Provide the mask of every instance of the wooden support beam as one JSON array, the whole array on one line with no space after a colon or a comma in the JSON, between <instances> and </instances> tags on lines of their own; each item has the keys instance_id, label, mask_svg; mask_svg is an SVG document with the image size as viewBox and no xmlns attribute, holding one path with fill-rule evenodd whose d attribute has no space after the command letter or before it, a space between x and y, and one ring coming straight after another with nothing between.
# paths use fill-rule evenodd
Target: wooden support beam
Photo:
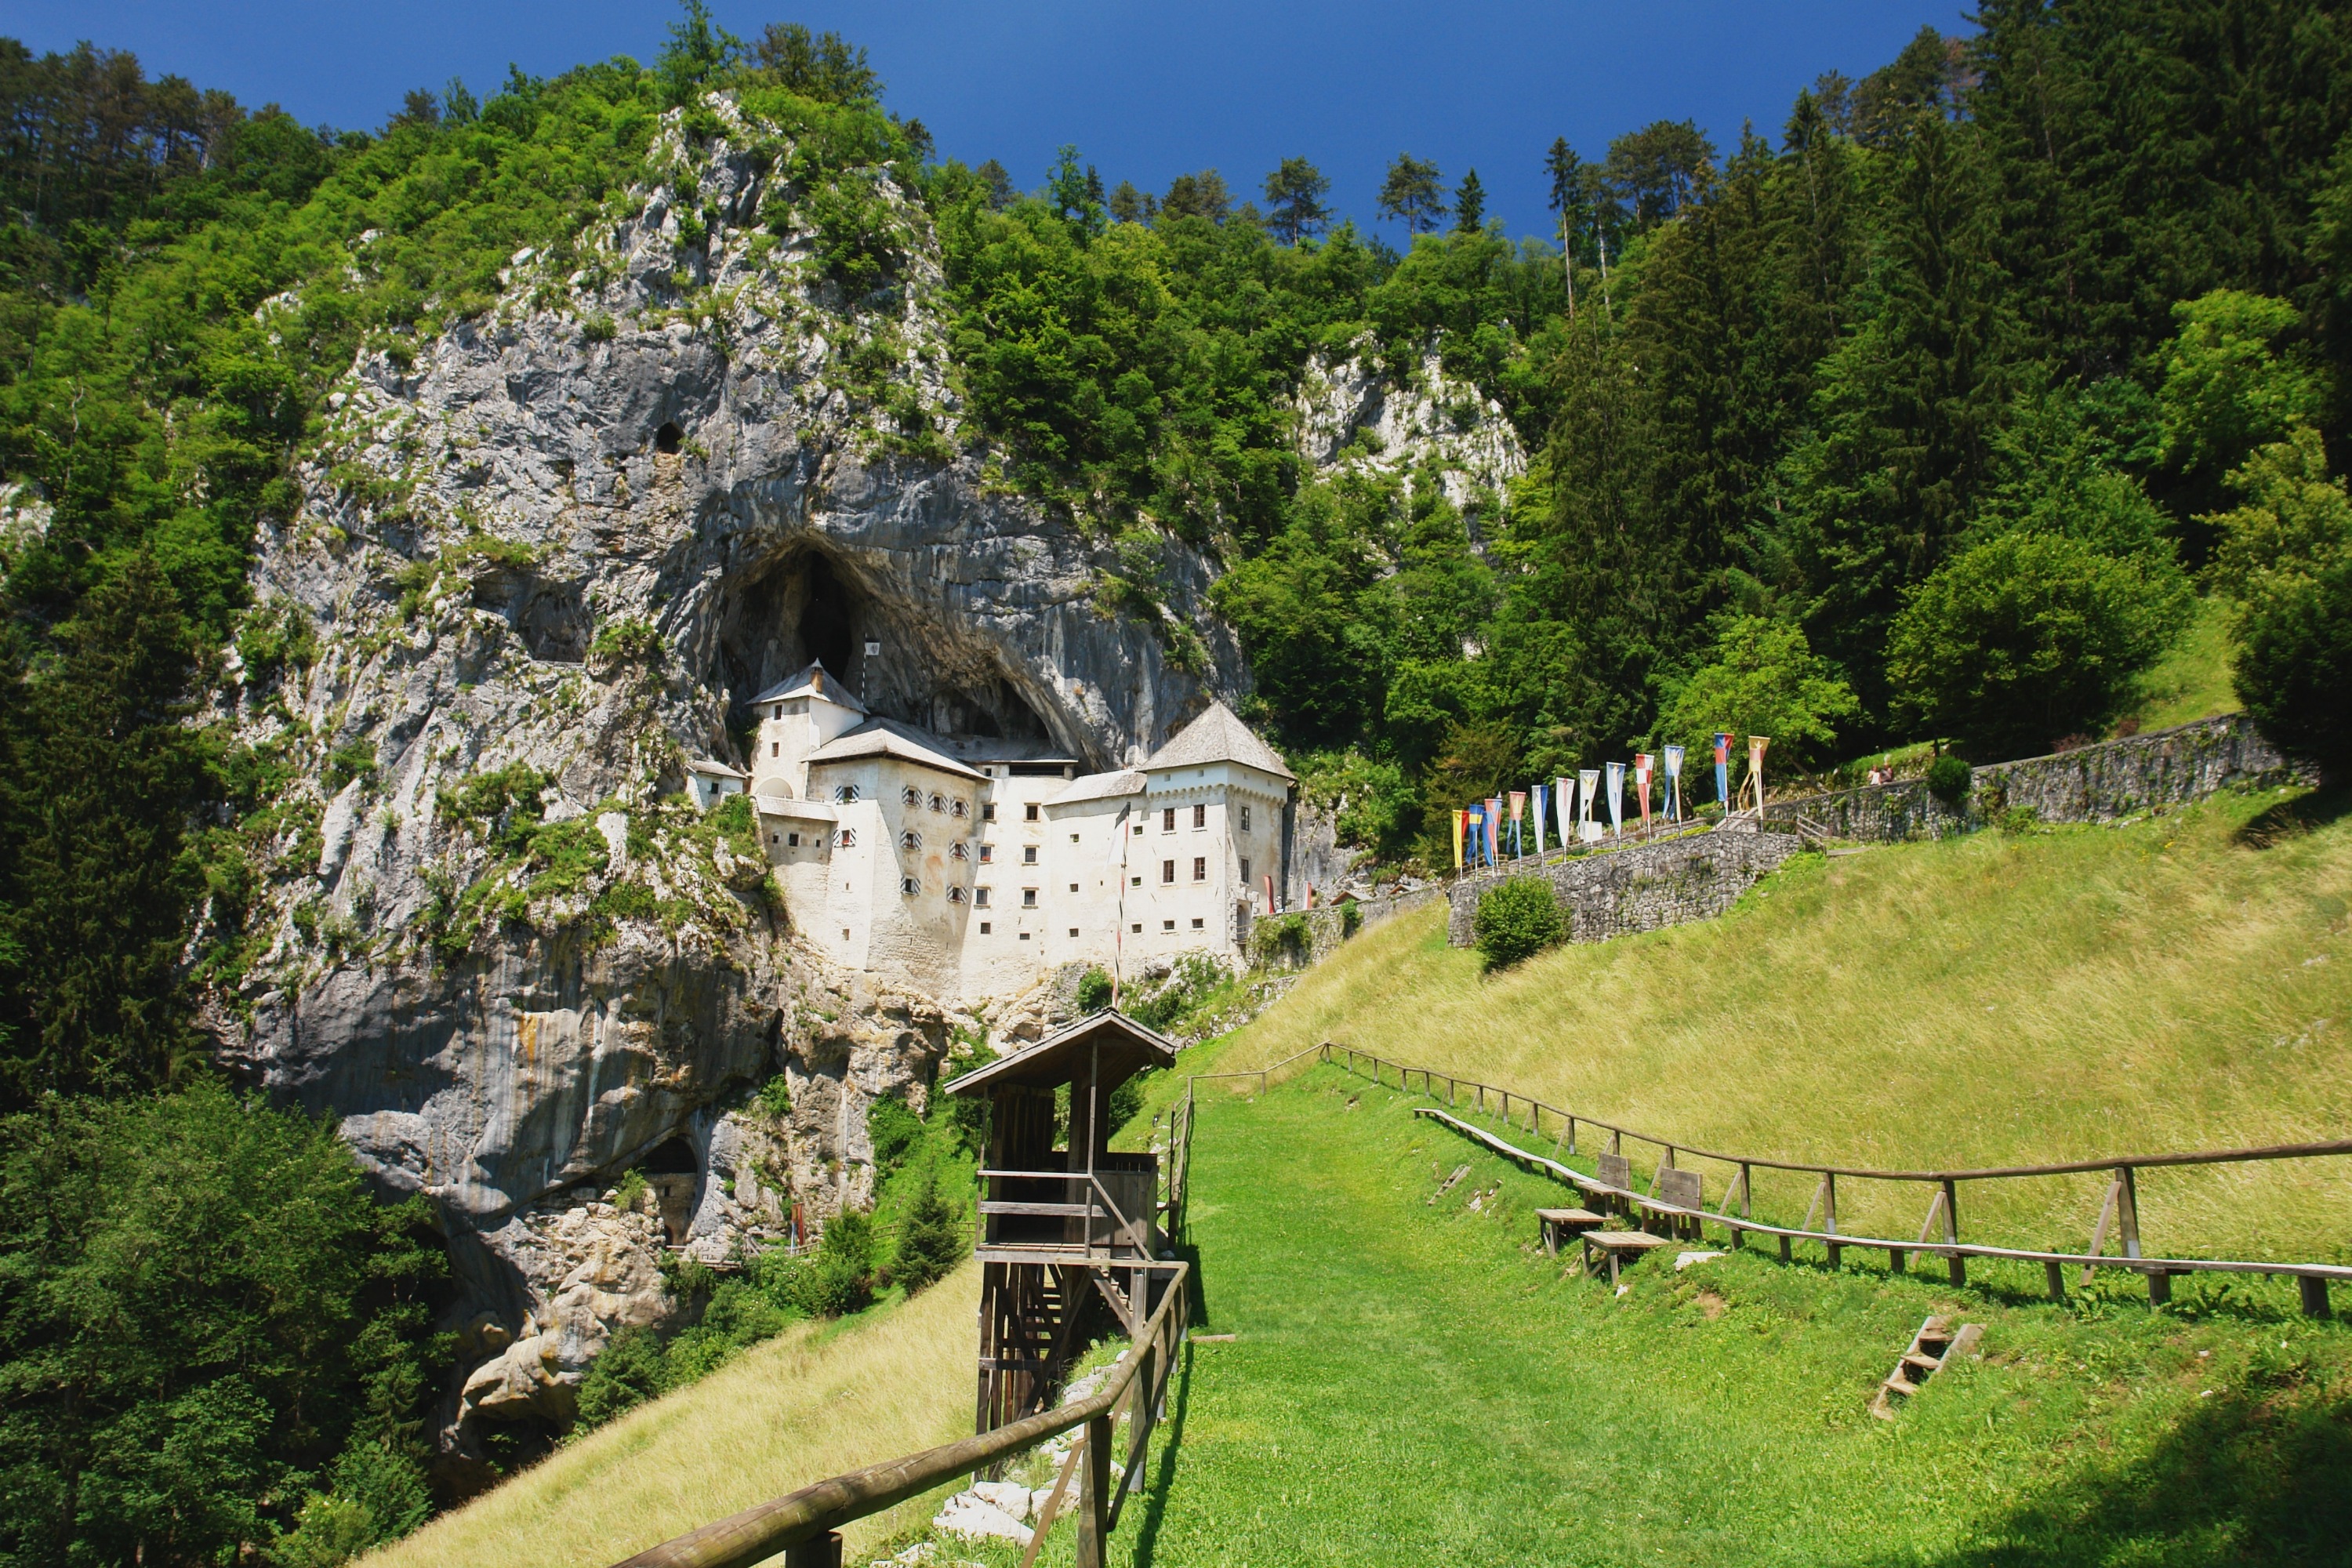
<instances>
[{"instance_id":1,"label":"wooden support beam","mask_svg":"<svg viewBox=\"0 0 2352 1568\"><path fill-rule=\"evenodd\" d=\"M1106 1568L1111 1487L1110 1466L1113 1424L1108 1413L1087 1421L1080 1472L1080 1490L1075 1568Z\"/></svg>"},{"instance_id":2,"label":"wooden support beam","mask_svg":"<svg viewBox=\"0 0 2352 1568\"><path fill-rule=\"evenodd\" d=\"M2303 1313L2315 1319L2328 1319L2331 1315L2329 1299L2328 1281L2321 1278L2304 1276L2298 1278Z\"/></svg>"},{"instance_id":3,"label":"wooden support beam","mask_svg":"<svg viewBox=\"0 0 2352 1568\"><path fill-rule=\"evenodd\" d=\"M782 1558L786 1568L843 1568L843 1537L836 1531L826 1531L786 1549Z\"/></svg>"}]
</instances>

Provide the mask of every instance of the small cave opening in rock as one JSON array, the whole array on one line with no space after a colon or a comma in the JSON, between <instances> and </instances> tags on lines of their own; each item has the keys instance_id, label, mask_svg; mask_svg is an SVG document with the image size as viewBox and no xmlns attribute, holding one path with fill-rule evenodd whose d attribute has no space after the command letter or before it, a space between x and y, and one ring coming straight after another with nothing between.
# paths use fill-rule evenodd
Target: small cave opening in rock
<instances>
[{"instance_id":1,"label":"small cave opening in rock","mask_svg":"<svg viewBox=\"0 0 2352 1568\"><path fill-rule=\"evenodd\" d=\"M674 422L666 422L656 431L655 447L658 453L668 455L678 453L684 436L679 426Z\"/></svg>"},{"instance_id":2,"label":"small cave opening in rock","mask_svg":"<svg viewBox=\"0 0 2352 1568\"><path fill-rule=\"evenodd\" d=\"M682 1173L691 1175L698 1171L699 1165L691 1144L686 1138L680 1136L671 1138L658 1146L641 1162L638 1168L647 1175Z\"/></svg>"}]
</instances>

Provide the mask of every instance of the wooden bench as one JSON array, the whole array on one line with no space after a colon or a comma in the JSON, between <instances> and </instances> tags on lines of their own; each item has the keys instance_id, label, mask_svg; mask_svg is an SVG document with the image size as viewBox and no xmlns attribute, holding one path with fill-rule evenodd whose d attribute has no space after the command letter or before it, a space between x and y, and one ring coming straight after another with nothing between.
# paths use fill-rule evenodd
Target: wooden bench
<instances>
[{"instance_id":1,"label":"wooden bench","mask_svg":"<svg viewBox=\"0 0 2352 1568\"><path fill-rule=\"evenodd\" d=\"M1669 1238L1637 1231L1631 1232L1593 1230L1581 1235L1587 1273L1595 1274L1601 1272L1601 1260L1605 1259L1607 1276L1613 1287L1618 1280L1622 1258L1635 1258L1651 1250L1673 1245Z\"/></svg>"},{"instance_id":2,"label":"wooden bench","mask_svg":"<svg viewBox=\"0 0 2352 1568\"><path fill-rule=\"evenodd\" d=\"M1703 1207L1703 1176L1697 1171L1669 1167L1658 1172L1654 1199L1643 1205L1645 1229L1650 1223L1663 1223L1666 1237L1695 1240L1702 1237L1699 1212Z\"/></svg>"},{"instance_id":3,"label":"wooden bench","mask_svg":"<svg viewBox=\"0 0 2352 1568\"><path fill-rule=\"evenodd\" d=\"M1557 1256L1563 1236L1573 1237L1586 1230L1596 1228L1607 1224L1606 1215L1579 1207L1575 1208L1538 1208L1535 1212L1539 1223L1539 1234L1547 1255Z\"/></svg>"},{"instance_id":4,"label":"wooden bench","mask_svg":"<svg viewBox=\"0 0 2352 1568\"><path fill-rule=\"evenodd\" d=\"M1596 1176L1600 1183L1611 1188L1631 1190L1632 1184L1630 1160L1621 1154L1604 1152L1596 1156ZM1601 1206L1606 1213L1631 1213L1627 1200L1616 1192L1601 1196Z\"/></svg>"}]
</instances>

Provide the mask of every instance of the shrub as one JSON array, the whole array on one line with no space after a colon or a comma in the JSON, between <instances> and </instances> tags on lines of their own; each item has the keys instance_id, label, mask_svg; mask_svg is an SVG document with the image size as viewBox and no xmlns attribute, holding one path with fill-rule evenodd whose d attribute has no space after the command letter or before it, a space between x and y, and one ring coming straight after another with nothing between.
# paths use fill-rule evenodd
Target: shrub
<instances>
[{"instance_id":1,"label":"shrub","mask_svg":"<svg viewBox=\"0 0 2352 1568\"><path fill-rule=\"evenodd\" d=\"M877 1171L887 1173L899 1167L922 1134L923 1122L901 1100L884 1098L870 1102L866 1121Z\"/></svg>"},{"instance_id":2,"label":"shrub","mask_svg":"<svg viewBox=\"0 0 2352 1568\"><path fill-rule=\"evenodd\" d=\"M631 617L600 626L591 648L592 654L600 658L621 662L647 660L658 650L661 641L659 632L651 623L637 617Z\"/></svg>"},{"instance_id":3,"label":"shrub","mask_svg":"<svg viewBox=\"0 0 2352 1568\"><path fill-rule=\"evenodd\" d=\"M1515 964L1566 939L1566 924L1549 883L1538 878L1512 878L1487 890L1480 897L1474 917L1474 941L1488 971Z\"/></svg>"},{"instance_id":4,"label":"shrub","mask_svg":"<svg viewBox=\"0 0 2352 1568\"><path fill-rule=\"evenodd\" d=\"M1076 1004L1081 1014L1089 1014L1106 1009L1113 1005L1114 985L1110 976L1099 967L1088 969L1080 978L1076 987Z\"/></svg>"},{"instance_id":5,"label":"shrub","mask_svg":"<svg viewBox=\"0 0 2352 1568\"><path fill-rule=\"evenodd\" d=\"M871 1217L861 1211L844 1209L825 1226L813 1265L797 1274L798 1305L814 1316L836 1317L860 1310L871 1303L874 1290L875 1239Z\"/></svg>"},{"instance_id":6,"label":"shrub","mask_svg":"<svg viewBox=\"0 0 2352 1568\"><path fill-rule=\"evenodd\" d=\"M1254 953L1260 963L1303 962L1310 949L1311 941L1307 921L1302 913L1292 912L1277 916L1261 918L1253 923L1251 936Z\"/></svg>"},{"instance_id":7,"label":"shrub","mask_svg":"<svg viewBox=\"0 0 2352 1568\"><path fill-rule=\"evenodd\" d=\"M641 1171L631 1169L624 1173L614 1187L613 1202L616 1207L625 1210L632 1208L644 1195L648 1189L648 1183Z\"/></svg>"},{"instance_id":8,"label":"shrub","mask_svg":"<svg viewBox=\"0 0 2352 1568\"><path fill-rule=\"evenodd\" d=\"M579 1429L592 1429L644 1402L657 1397L667 1386L667 1370L661 1345L651 1329L632 1324L615 1331L602 1352L592 1362L579 1387L576 1408Z\"/></svg>"},{"instance_id":9,"label":"shrub","mask_svg":"<svg viewBox=\"0 0 2352 1568\"><path fill-rule=\"evenodd\" d=\"M615 322L610 315L600 313L586 320L581 326L581 337L589 342L608 342L615 338L617 331Z\"/></svg>"},{"instance_id":10,"label":"shrub","mask_svg":"<svg viewBox=\"0 0 2352 1568\"><path fill-rule=\"evenodd\" d=\"M1965 753L1988 761L2034 753L2060 734L2097 731L2135 691L2136 677L2168 648L2193 612L2194 598L2185 577L2169 559L2108 554L2076 538L2020 532L2001 535L1961 552L1919 585L1896 618L1888 642L1887 670L1900 708L1931 731L1954 737Z\"/></svg>"},{"instance_id":11,"label":"shrub","mask_svg":"<svg viewBox=\"0 0 2352 1568\"><path fill-rule=\"evenodd\" d=\"M948 1274L954 1268L963 1250L955 1211L944 1194L935 1175L928 1175L910 1205L901 1224L894 1267L895 1279L912 1294Z\"/></svg>"},{"instance_id":12,"label":"shrub","mask_svg":"<svg viewBox=\"0 0 2352 1568\"><path fill-rule=\"evenodd\" d=\"M2352 553L2345 554L2306 574L2265 573L2242 605L2233 635L2237 648L2233 683L2249 713L2266 737L2286 752L2314 762L2330 784L2352 775Z\"/></svg>"},{"instance_id":13,"label":"shrub","mask_svg":"<svg viewBox=\"0 0 2352 1568\"><path fill-rule=\"evenodd\" d=\"M1948 805L1957 808L1966 798L1972 777L1971 766L1958 755L1947 753L1938 756L1930 763L1926 774L1926 784L1931 794Z\"/></svg>"},{"instance_id":14,"label":"shrub","mask_svg":"<svg viewBox=\"0 0 2352 1568\"><path fill-rule=\"evenodd\" d=\"M781 1121L790 1115L791 1109L790 1082L787 1075L780 1073L774 1076L757 1092L756 1102L761 1112L772 1120Z\"/></svg>"}]
</instances>

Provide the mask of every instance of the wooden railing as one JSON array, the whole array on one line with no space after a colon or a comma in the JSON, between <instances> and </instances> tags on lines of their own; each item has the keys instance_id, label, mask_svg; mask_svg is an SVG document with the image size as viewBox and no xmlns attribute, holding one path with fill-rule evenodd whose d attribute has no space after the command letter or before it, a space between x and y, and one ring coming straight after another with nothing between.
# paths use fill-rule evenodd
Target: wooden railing
<instances>
[{"instance_id":1,"label":"wooden railing","mask_svg":"<svg viewBox=\"0 0 2352 1568\"><path fill-rule=\"evenodd\" d=\"M1162 1299L1113 1367L1102 1389L1087 1399L1032 1415L976 1436L835 1476L640 1552L616 1568L744 1568L782 1553L785 1568L842 1568L841 1528L959 1478L980 1473L1082 1425L1086 1432L1066 1464L1034 1529L1024 1568L1034 1562L1076 1472L1076 1568L1100 1568L1127 1497L1140 1484L1151 1436L1165 1414L1166 1394L1190 1326L1192 1269L1189 1262L1118 1259L1119 1268L1143 1267L1164 1284ZM1181 1237L1194 1116L1190 1084L1173 1119L1168 1152L1162 1231L1172 1242ZM1114 1487L1110 1472L1115 1424L1124 1404L1129 1426L1123 1479Z\"/></svg>"},{"instance_id":2,"label":"wooden railing","mask_svg":"<svg viewBox=\"0 0 2352 1568\"><path fill-rule=\"evenodd\" d=\"M1565 1110L1523 1094L1327 1042L1259 1072L1217 1076L1260 1078L1311 1055L1385 1085L1392 1073L1399 1089L1409 1092L1417 1078L1423 1092L1458 1110L1466 1097L1475 1110L1517 1128L1519 1113L1538 1141L1548 1114L1558 1128L1550 1156L1525 1150L1450 1114L1438 1119L1504 1154L1595 1195L1643 1212L1721 1225L1737 1247L1748 1234L1777 1237L1785 1260L1794 1241L1821 1242L1833 1268L1847 1247L1885 1251L1898 1270L1911 1253L1945 1258L1952 1284L1965 1284L1968 1258L2042 1263L2051 1296L2063 1296L2063 1270L2079 1266L2084 1284L2097 1268L2124 1268L2146 1276L2152 1303L2168 1301L2172 1277L2200 1272L2295 1278L2305 1313L2327 1316L2329 1283L2352 1280L2352 1266L2309 1262L2163 1258L2144 1255L2138 1218L2138 1173L2153 1169L2352 1155L2352 1141L2308 1142L2215 1151L2117 1156L2033 1165L1940 1170L1885 1170L1800 1163L1706 1150ZM2110 1175L2088 1252L2042 1250L1962 1242L1959 1199L1964 1184L2099 1173ZM1678 1159L1706 1160L1731 1168L1718 1212L1659 1201L1655 1173L1648 1191L1612 1184L1563 1164L1559 1155L1576 1155L1580 1128L1608 1134L1611 1153L1622 1155L1626 1139L1657 1150L1656 1172L1676 1168ZM1926 1185L1932 1191L1917 1238L1880 1237L1839 1231L1837 1215L1839 1179ZM1799 1173L1818 1179L1803 1222L1798 1226L1775 1226L1754 1218L1752 1180L1758 1169ZM2105 1250L2112 1235L2118 1250Z\"/></svg>"}]
</instances>

